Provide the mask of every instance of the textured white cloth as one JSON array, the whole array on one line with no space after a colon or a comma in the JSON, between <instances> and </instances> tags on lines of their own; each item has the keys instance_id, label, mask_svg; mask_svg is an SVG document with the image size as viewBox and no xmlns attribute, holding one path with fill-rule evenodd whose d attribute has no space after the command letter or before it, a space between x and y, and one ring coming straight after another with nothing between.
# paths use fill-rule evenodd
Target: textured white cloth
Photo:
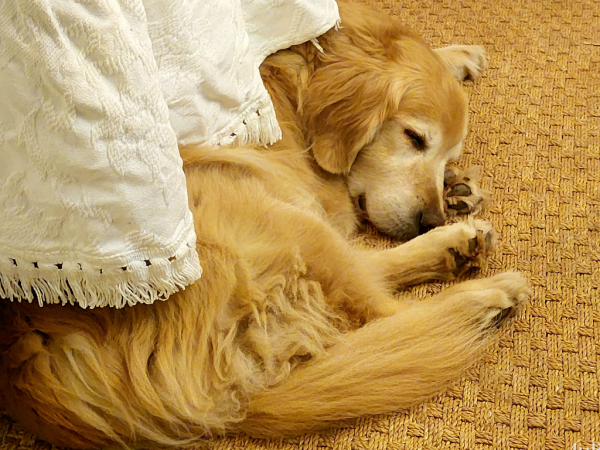
<instances>
[{"instance_id":1,"label":"textured white cloth","mask_svg":"<svg viewBox=\"0 0 600 450\"><path fill-rule=\"evenodd\" d=\"M233 142L273 143L281 136L271 103L257 69L268 53L314 38L335 25L339 19L335 0L1 0L0 5L0 297L46 303L79 303L82 307L121 306L163 299L196 280L202 274L196 251L192 216L188 208L184 174L177 147L178 143L225 144Z\"/></svg>"}]
</instances>

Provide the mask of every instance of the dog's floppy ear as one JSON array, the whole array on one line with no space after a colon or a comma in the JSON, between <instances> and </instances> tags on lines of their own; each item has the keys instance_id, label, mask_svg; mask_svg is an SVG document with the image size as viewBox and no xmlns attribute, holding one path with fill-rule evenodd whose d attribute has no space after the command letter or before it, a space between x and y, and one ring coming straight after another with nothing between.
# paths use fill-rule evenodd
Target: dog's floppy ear
<instances>
[{"instance_id":1,"label":"dog's floppy ear","mask_svg":"<svg viewBox=\"0 0 600 450\"><path fill-rule=\"evenodd\" d=\"M401 80L389 68L385 69L371 62L345 60L323 65L314 74L310 82L304 107L304 115L308 132L312 140L312 152L318 164L328 172L336 174L347 174L351 167L361 148L371 142L384 121L393 111L397 110L404 91Z\"/></svg>"}]
</instances>

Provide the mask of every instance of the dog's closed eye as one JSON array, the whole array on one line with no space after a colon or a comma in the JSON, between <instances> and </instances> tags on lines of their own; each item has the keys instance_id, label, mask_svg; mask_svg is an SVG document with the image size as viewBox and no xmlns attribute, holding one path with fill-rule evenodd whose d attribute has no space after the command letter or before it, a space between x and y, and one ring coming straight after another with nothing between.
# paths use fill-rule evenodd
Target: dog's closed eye
<instances>
[{"instance_id":1,"label":"dog's closed eye","mask_svg":"<svg viewBox=\"0 0 600 450\"><path fill-rule=\"evenodd\" d=\"M406 136L414 147L419 151L423 151L427 149L427 142L424 136L421 135L415 131L408 128L404 130L405 137Z\"/></svg>"}]
</instances>

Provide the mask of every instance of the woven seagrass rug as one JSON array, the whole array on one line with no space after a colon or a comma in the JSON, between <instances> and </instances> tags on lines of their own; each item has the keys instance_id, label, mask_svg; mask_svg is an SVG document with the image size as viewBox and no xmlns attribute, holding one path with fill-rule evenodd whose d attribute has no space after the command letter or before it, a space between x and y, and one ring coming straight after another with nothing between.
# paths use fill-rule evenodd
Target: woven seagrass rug
<instances>
[{"instance_id":1,"label":"woven seagrass rug","mask_svg":"<svg viewBox=\"0 0 600 450\"><path fill-rule=\"evenodd\" d=\"M482 185L493 192L493 202L480 216L492 222L500 236L499 245L482 276L510 269L527 273L533 285L533 295L527 307L501 333L500 341L453 388L419 407L391 415L360 418L350 427L289 440L262 441L240 436L215 440L210 446L217 450L319 450L512 449L551 450L600 448L599 377L600 371L600 2L576 0L538 2L515 0L366 0L418 30L434 46L462 43L483 44L489 53L489 68L479 82L465 86L471 99L471 125L462 166L483 165ZM0 415L0 448L4 450L46 450L52 447L17 429L6 416ZM383 248L393 244L368 230L357 244ZM429 284L411 290L420 297L439 291L443 284Z\"/></svg>"}]
</instances>

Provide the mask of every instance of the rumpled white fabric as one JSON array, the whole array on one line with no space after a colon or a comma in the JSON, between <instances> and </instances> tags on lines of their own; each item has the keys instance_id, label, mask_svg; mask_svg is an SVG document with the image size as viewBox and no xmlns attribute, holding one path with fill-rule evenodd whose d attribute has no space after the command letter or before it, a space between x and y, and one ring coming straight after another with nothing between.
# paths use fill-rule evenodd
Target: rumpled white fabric
<instances>
[{"instance_id":1,"label":"rumpled white fabric","mask_svg":"<svg viewBox=\"0 0 600 450\"><path fill-rule=\"evenodd\" d=\"M281 137L269 96L260 79L258 66L269 53L320 36L340 20L335 0L2 0L0 4L0 298L48 303L78 303L81 307L124 306L164 299L198 279L201 275L192 215L188 207L184 173L178 151L178 144L273 143Z\"/></svg>"}]
</instances>

